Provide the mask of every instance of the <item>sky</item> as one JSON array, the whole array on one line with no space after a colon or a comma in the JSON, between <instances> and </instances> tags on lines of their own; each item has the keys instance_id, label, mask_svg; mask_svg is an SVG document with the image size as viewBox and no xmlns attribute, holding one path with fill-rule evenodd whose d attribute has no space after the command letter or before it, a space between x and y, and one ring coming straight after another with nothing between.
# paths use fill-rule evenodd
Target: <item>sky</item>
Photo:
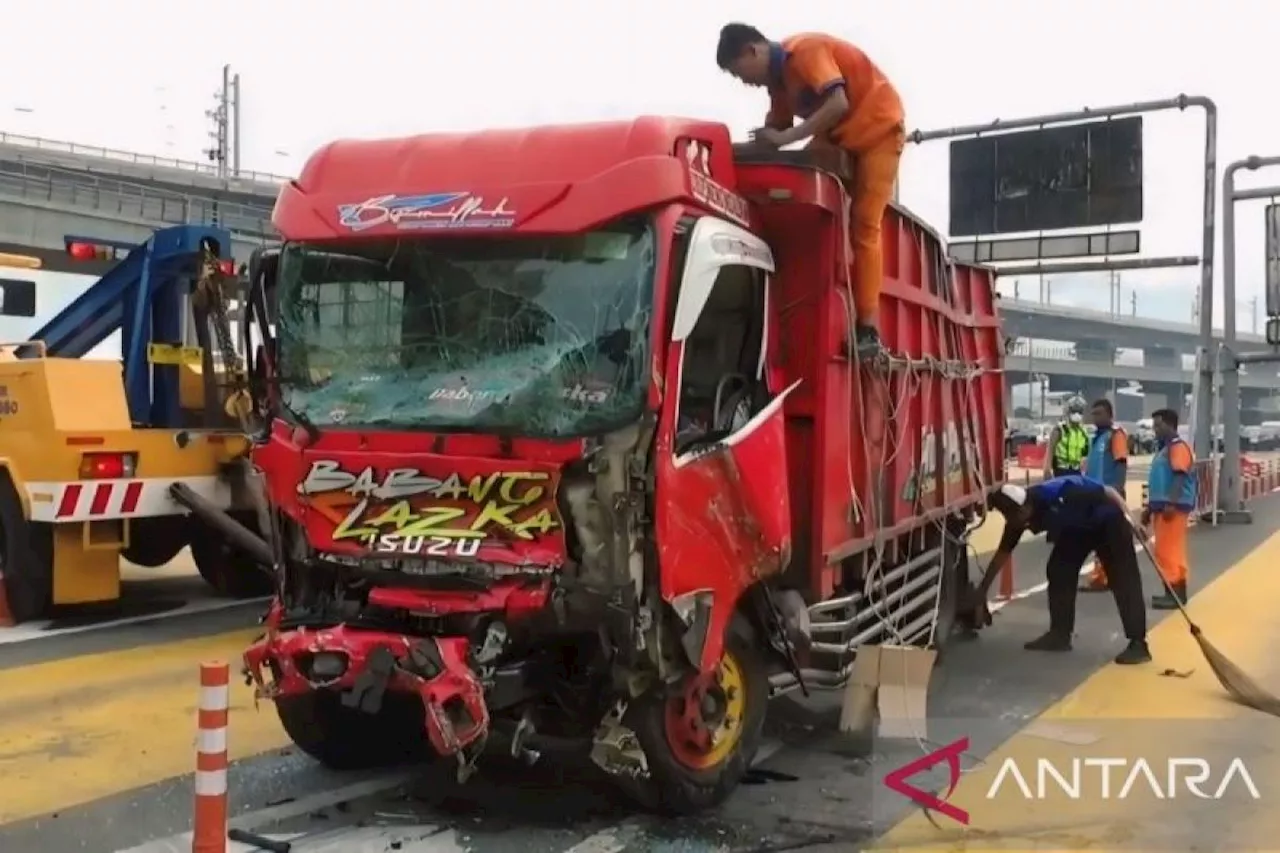
<instances>
[{"instance_id":1,"label":"sky","mask_svg":"<svg viewBox=\"0 0 1280 853\"><path fill-rule=\"evenodd\" d=\"M1219 104L1219 164L1251 154L1280 154L1280 112L1274 108L1275 82L1262 72L1280 29L1280 3L1224 4L1198 0L966 0L962 3L904 0L881 4L828 0L709 0L631 4L561 0L532 4L495 0L448 4L401 0L182 3L118 0L108 5L46 0L23 6L20 36L9 35L0 57L0 130L195 160L209 144L207 118L226 63L241 75L244 168L294 175L310 152L333 138L384 136L625 117L644 113L679 114L724 120L739 138L761 122L765 98L720 72L713 59L718 29L729 20L750 22L772 37L818 29L859 44L893 80L906 103L909 129L930 129L1191 94L1207 94ZM1146 117L1144 254L1200 254L1203 113L1191 110ZM909 146L902 165L901 201L942 229L947 225L947 142ZM1121 305L1127 314L1135 291L1139 315L1189 322L1199 272L1189 269L1123 275ZM1251 299L1262 291L1262 202L1238 205L1238 317L1242 331L1252 327ZM1106 276L1058 277L1048 288L1054 303L1107 310L1110 300ZM1280 184L1279 168L1240 181L1245 186ZM1021 297L1038 298L1041 282L1034 278L1018 284Z\"/></svg>"}]
</instances>

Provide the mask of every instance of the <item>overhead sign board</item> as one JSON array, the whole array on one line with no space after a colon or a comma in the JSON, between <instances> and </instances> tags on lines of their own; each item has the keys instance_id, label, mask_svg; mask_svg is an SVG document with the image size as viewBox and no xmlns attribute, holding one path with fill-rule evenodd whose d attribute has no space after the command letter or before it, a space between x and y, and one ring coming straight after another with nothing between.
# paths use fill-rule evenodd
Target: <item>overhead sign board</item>
<instances>
[{"instance_id":1,"label":"overhead sign board","mask_svg":"<svg viewBox=\"0 0 1280 853\"><path fill-rule=\"evenodd\" d=\"M949 254L956 261L985 264L1015 261L1059 260L1064 259L1138 254L1141 249L1140 231L1135 230L1089 233L1038 235L1032 237L989 239L949 243Z\"/></svg>"},{"instance_id":2,"label":"overhead sign board","mask_svg":"<svg viewBox=\"0 0 1280 853\"><path fill-rule=\"evenodd\" d=\"M1142 222L1143 210L1143 173L1142 116L957 140L950 145L950 237L960 237L1099 227Z\"/></svg>"}]
</instances>

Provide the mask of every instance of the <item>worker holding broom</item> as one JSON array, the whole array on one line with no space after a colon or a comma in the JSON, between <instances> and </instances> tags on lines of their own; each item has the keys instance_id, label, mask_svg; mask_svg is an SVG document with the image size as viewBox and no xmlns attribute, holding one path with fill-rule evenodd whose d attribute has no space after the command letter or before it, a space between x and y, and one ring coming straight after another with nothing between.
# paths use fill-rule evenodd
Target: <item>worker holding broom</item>
<instances>
[{"instance_id":1,"label":"worker holding broom","mask_svg":"<svg viewBox=\"0 0 1280 853\"><path fill-rule=\"evenodd\" d=\"M809 139L809 147L851 154L854 174L851 233L855 286L855 347L860 357L874 356L882 351L877 319L883 274L882 219L892 196L906 139L904 110L898 92L874 62L857 46L828 34L810 33L795 35L777 42L767 39L757 28L743 23L729 23L721 29L717 50L717 65L749 86L767 87L772 100L764 125L752 133L753 142L773 149Z\"/></svg>"},{"instance_id":2,"label":"worker holding broom","mask_svg":"<svg viewBox=\"0 0 1280 853\"><path fill-rule=\"evenodd\" d=\"M1122 495L1126 495L1128 452L1128 436L1123 428L1114 423L1114 410L1110 401L1103 397L1092 403L1091 418L1095 427L1095 433L1091 440L1085 462L1084 474L1089 478L1112 488ZM1108 587L1104 564L1100 558L1095 557L1089 578L1079 587L1082 592L1104 592Z\"/></svg>"},{"instance_id":3,"label":"worker holding broom","mask_svg":"<svg viewBox=\"0 0 1280 853\"><path fill-rule=\"evenodd\" d=\"M980 583L973 617L981 624L991 623L985 597L995 576L1006 563L1025 531L1056 533L1046 568L1050 625L1046 634L1023 645L1029 651L1070 652L1075 624L1077 587L1080 570L1087 557L1096 552L1107 568L1110 585L1128 644L1114 659L1117 664L1139 664L1152 660L1146 640L1146 618L1141 579L1133 542L1134 527L1125 498L1114 489L1077 473L1052 479L1026 488L1011 484L1003 485L991 498L990 505L1004 516L1006 526L998 547Z\"/></svg>"},{"instance_id":4,"label":"worker holding broom","mask_svg":"<svg viewBox=\"0 0 1280 853\"><path fill-rule=\"evenodd\" d=\"M1191 514L1196 506L1197 484L1194 469L1194 456L1189 444L1178 435L1178 413L1169 409L1161 409L1151 414L1158 448L1152 461L1148 481L1148 502L1143 514L1143 525L1150 527L1154 540L1154 557L1167 589L1163 593L1152 597L1152 609L1172 611L1187 600L1188 561L1187 554L1187 536Z\"/></svg>"}]
</instances>

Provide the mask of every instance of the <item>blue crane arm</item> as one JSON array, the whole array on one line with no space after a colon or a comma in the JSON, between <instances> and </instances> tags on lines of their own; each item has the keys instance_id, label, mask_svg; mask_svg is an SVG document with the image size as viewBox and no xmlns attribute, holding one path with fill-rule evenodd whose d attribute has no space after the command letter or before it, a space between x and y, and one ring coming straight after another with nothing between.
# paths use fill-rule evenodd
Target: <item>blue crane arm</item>
<instances>
[{"instance_id":1,"label":"blue crane arm","mask_svg":"<svg viewBox=\"0 0 1280 853\"><path fill-rule=\"evenodd\" d=\"M178 418L177 368L155 364L153 375L146 360L149 342L181 343L185 305L182 296L197 273L203 242L212 239L222 257L229 257L231 238L227 231L209 226L184 225L158 230L145 242L133 248L128 255L43 326L31 338L44 341L48 356L70 358L83 357L118 329L122 331L121 354L126 394L134 423L166 424Z\"/></svg>"},{"instance_id":2,"label":"blue crane arm","mask_svg":"<svg viewBox=\"0 0 1280 853\"><path fill-rule=\"evenodd\" d=\"M212 239L225 253L229 251L230 237L226 231L206 226L178 226L158 231L145 242L132 249L127 256L31 336L33 340L44 340L49 356L76 358L83 357L113 333L126 325L126 309L136 308L140 298L144 308L149 308L152 296L169 289L179 282L185 284L196 271L195 265L203 239ZM141 348L144 354L151 330L144 324L137 330L143 339ZM133 349L128 341L122 341L122 358Z\"/></svg>"}]
</instances>

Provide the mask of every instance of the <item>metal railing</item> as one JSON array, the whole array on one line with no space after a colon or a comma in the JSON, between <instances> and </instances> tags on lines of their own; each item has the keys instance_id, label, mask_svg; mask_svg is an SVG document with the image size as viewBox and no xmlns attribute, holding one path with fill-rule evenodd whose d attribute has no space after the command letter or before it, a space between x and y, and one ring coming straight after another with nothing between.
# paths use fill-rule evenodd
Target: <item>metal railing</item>
<instances>
[{"instance_id":1,"label":"metal railing","mask_svg":"<svg viewBox=\"0 0 1280 853\"><path fill-rule=\"evenodd\" d=\"M183 224L216 224L238 236L253 240L276 239L269 208L219 201L209 197L162 190L138 184L41 165L0 163L0 195L106 213L112 216L135 220L152 227Z\"/></svg>"},{"instance_id":2,"label":"metal railing","mask_svg":"<svg viewBox=\"0 0 1280 853\"><path fill-rule=\"evenodd\" d=\"M270 183L286 183L292 178L269 173L243 170L233 174L221 175L215 164L138 153L85 144L61 141L10 133L0 132L0 144L31 148L45 151L91 157L139 165L160 167L197 173L217 179L242 180Z\"/></svg>"}]
</instances>

